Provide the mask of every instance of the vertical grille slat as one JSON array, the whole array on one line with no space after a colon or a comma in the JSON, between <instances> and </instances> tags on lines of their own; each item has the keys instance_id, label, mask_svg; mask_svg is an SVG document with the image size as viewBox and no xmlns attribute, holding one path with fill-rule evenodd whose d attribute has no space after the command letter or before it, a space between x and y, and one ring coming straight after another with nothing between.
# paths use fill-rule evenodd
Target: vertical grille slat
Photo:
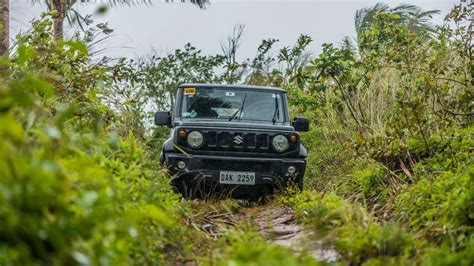
<instances>
[{"instance_id":1,"label":"vertical grille slat","mask_svg":"<svg viewBox=\"0 0 474 266\"><path fill-rule=\"evenodd\" d=\"M215 131L209 131L207 134L208 138L207 139L208 143L208 147L214 148L212 147L217 147L217 132Z\"/></svg>"},{"instance_id":2,"label":"vertical grille slat","mask_svg":"<svg viewBox=\"0 0 474 266\"><path fill-rule=\"evenodd\" d=\"M256 136L258 136L254 133L248 133L244 135L245 148L246 147L248 149L255 149L256 147Z\"/></svg>"},{"instance_id":3,"label":"vertical grille slat","mask_svg":"<svg viewBox=\"0 0 474 266\"><path fill-rule=\"evenodd\" d=\"M269 148L269 138L268 134L259 134L257 137L257 147L260 149L264 150L268 150Z\"/></svg>"},{"instance_id":4,"label":"vertical grille slat","mask_svg":"<svg viewBox=\"0 0 474 266\"><path fill-rule=\"evenodd\" d=\"M218 147L227 148L230 146L230 133L226 132L222 132L218 134Z\"/></svg>"}]
</instances>

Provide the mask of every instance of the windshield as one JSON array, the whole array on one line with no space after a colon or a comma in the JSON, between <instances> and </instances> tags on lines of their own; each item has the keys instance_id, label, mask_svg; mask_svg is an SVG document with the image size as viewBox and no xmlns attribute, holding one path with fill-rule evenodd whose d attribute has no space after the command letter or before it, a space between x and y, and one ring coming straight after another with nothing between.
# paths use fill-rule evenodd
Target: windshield
<instances>
[{"instance_id":1,"label":"windshield","mask_svg":"<svg viewBox=\"0 0 474 266\"><path fill-rule=\"evenodd\" d=\"M284 122L284 111L282 101L283 94L279 91L253 90L230 88L201 88L183 88L183 98L181 106L181 117L184 119L215 119L231 121L257 121L275 123L280 123Z\"/></svg>"}]
</instances>

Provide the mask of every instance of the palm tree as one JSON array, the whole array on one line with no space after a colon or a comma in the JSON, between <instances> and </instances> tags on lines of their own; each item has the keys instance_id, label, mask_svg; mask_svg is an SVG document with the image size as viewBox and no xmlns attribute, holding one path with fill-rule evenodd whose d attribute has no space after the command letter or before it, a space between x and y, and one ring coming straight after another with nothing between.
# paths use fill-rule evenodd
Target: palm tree
<instances>
[{"instance_id":1,"label":"palm tree","mask_svg":"<svg viewBox=\"0 0 474 266\"><path fill-rule=\"evenodd\" d=\"M1 56L7 53L9 46L9 0L0 0L0 28L0 56Z\"/></svg>"},{"instance_id":2,"label":"palm tree","mask_svg":"<svg viewBox=\"0 0 474 266\"><path fill-rule=\"evenodd\" d=\"M342 40L340 44L340 48L343 50L345 50L349 51L354 54L357 52L357 47L354 43L353 41L354 39L348 36L345 36Z\"/></svg>"},{"instance_id":3,"label":"palm tree","mask_svg":"<svg viewBox=\"0 0 474 266\"><path fill-rule=\"evenodd\" d=\"M44 0L47 6L48 10L54 12L53 18L54 26L54 35L55 39L62 39L64 35L63 26L64 20L73 6L78 0ZM151 0L102 0L112 6L123 5L129 5L143 3L147 4L151 4ZM182 2L189 2L200 7L200 8L204 8L209 2L209 0L179 0ZM89 2L92 0L81 0L81 2ZM167 2L174 2L174 0L164 0ZM33 2L37 2L41 0L33 0ZM7 1L5 0L0 0L1 1Z\"/></svg>"},{"instance_id":4,"label":"palm tree","mask_svg":"<svg viewBox=\"0 0 474 266\"><path fill-rule=\"evenodd\" d=\"M372 7L364 8L357 10L354 18L356 31L358 38L362 32L372 27L375 22L376 14L383 13L399 15L392 19L395 23L408 25L411 30L415 32L419 32L425 30L431 31L433 27L430 21L433 15L439 14L440 10L431 10L425 11L416 5L404 4L391 8L386 4L382 3L378 3Z\"/></svg>"}]
</instances>

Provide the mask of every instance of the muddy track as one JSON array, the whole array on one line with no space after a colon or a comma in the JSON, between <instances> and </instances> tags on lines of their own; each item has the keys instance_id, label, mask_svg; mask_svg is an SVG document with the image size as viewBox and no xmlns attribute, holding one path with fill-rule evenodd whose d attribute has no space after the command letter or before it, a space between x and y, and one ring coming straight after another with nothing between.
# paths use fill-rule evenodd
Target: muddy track
<instances>
[{"instance_id":1,"label":"muddy track","mask_svg":"<svg viewBox=\"0 0 474 266\"><path fill-rule=\"evenodd\" d=\"M247 208L243 210L245 218L255 223L258 227L258 229L267 240L271 241L275 244L291 249L298 253L305 252L311 255L316 259L330 262L339 260L339 255L333 247L323 245L321 241L316 240L311 230L305 228L303 225L296 223L293 210L291 208L287 207L278 206L274 204L260 206L251 208Z\"/></svg>"},{"instance_id":2,"label":"muddy track","mask_svg":"<svg viewBox=\"0 0 474 266\"><path fill-rule=\"evenodd\" d=\"M237 212L233 213L228 210L218 209L211 207L204 201L197 201L196 204L202 204L206 207L189 217L188 224L198 230L204 231L209 238L216 240L222 235L221 228L238 226L240 220L255 226L265 239L275 244L292 250L296 253L305 253L313 256L316 260L329 262L338 261L340 257L334 248L326 245L314 235L313 230L306 228L301 224L297 223L292 209L288 207L283 206L273 203L249 207L249 203L245 201L240 202L241 207Z\"/></svg>"}]
</instances>

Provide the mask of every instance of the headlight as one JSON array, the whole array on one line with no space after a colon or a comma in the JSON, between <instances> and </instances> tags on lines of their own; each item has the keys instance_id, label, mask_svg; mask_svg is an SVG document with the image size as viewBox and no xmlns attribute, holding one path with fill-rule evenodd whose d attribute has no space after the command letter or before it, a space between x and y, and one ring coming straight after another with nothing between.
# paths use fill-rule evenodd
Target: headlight
<instances>
[{"instance_id":1,"label":"headlight","mask_svg":"<svg viewBox=\"0 0 474 266\"><path fill-rule=\"evenodd\" d=\"M283 152L287 150L289 146L288 140L287 137L286 137L282 135L277 135L273 137L273 139L272 143L275 150L279 152Z\"/></svg>"},{"instance_id":2,"label":"headlight","mask_svg":"<svg viewBox=\"0 0 474 266\"><path fill-rule=\"evenodd\" d=\"M198 148L203 144L204 140L202 133L201 133L198 131L193 131L188 134L187 141L188 145L193 148Z\"/></svg>"}]
</instances>

